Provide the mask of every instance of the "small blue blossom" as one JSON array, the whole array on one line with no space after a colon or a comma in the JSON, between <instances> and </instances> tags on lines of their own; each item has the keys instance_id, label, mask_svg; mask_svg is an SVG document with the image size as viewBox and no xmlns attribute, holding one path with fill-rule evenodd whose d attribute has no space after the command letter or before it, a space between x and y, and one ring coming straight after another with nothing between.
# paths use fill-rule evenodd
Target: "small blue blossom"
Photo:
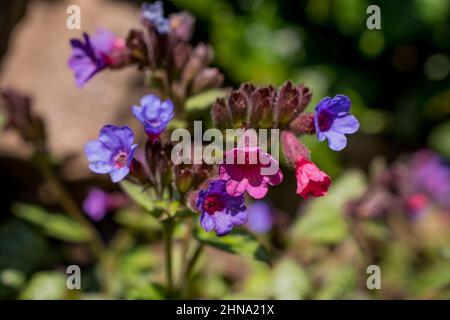
<instances>
[{"instance_id":1,"label":"small blue blossom","mask_svg":"<svg viewBox=\"0 0 450 320\"><path fill-rule=\"evenodd\" d=\"M345 148L347 144L347 139L345 135L355 133L359 128L359 121L352 115L349 112L351 105L351 101L347 96L338 94L334 98L326 97L319 102L315 110L315 116L314 121L318 139L321 142L328 138L328 144L331 149L335 151L339 151Z\"/></svg>"},{"instance_id":2,"label":"small blue blossom","mask_svg":"<svg viewBox=\"0 0 450 320\"><path fill-rule=\"evenodd\" d=\"M141 122L148 136L152 138L159 136L163 132L174 115L173 111L174 107L170 99L164 101L160 100L158 96L154 95L145 95L141 100L141 106L133 106L132 111L133 115Z\"/></svg>"},{"instance_id":3,"label":"small blue blossom","mask_svg":"<svg viewBox=\"0 0 450 320\"><path fill-rule=\"evenodd\" d=\"M112 181L115 183L120 181L126 177L130 171L134 154L137 144L133 144L134 138L133 132L128 126L120 127L112 125L105 125L100 131L98 140L95 140L87 143L85 147L85 151L89 164L90 170L96 173L103 174L110 174Z\"/></svg>"},{"instance_id":4,"label":"small blue blossom","mask_svg":"<svg viewBox=\"0 0 450 320\"><path fill-rule=\"evenodd\" d=\"M237 227L246 223L248 219L248 213L244 203L245 199L243 194L235 197L229 195L226 190L226 185L225 181L218 179L209 183L208 188L200 191L196 201L197 206L201 212L200 223L204 230L208 232L214 230L219 237L227 234L232 231L233 227Z\"/></svg>"},{"instance_id":5,"label":"small blue blossom","mask_svg":"<svg viewBox=\"0 0 450 320\"><path fill-rule=\"evenodd\" d=\"M247 223L247 227L253 232L260 234L269 232L272 228L273 224L273 211L269 204L263 201L255 201L249 206L248 210L249 214L249 218Z\"/></svg>"},{"instance_id":6,"label":"small blue blossom","mask_svg":"<svg viewBox=\"0 0 450 320\"><path fill-rule=\"evenodd\" d=\"M170 23L168 19L164 18L164 12L163 5L161 1L157 1L154 3L143 3L141 7L141 18L144 23L148 23L154 26L159 34L167 34L171 31Z\"/></svg>"}]
</instances>

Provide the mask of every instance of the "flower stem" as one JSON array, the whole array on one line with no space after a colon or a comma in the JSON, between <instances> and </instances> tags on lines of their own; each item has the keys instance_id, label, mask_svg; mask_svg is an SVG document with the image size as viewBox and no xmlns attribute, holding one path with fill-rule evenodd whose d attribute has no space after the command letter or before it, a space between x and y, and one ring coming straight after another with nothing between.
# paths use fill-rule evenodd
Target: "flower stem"
<instances>
[{"instance_id":1,"label":"flower stem","mask_svg":"<svg viewBox=\"0 0 450 320\"><path fill-rule=\"evenodd\" d=\"M204 244L200 242L197 242L197 245L189 261L185 270L183 279L181 284L182 292L183 296L185 294L189 284L190 278L198 260L201 255L202 251L203 253Z\"/></svg>"},{"instance_id":2,"label":"flower stem","mask_svg":"<svg viewBox=\"0 0 450 320\"><path fill-rule=\"evenodd\" d=\"M165 265L168 297L170 297L173 292L173 284L172 251L173 237L174 223L172 218L168 218L168 219L164 221L163 225L164 239Z\"/></svg>"}]
</instances>

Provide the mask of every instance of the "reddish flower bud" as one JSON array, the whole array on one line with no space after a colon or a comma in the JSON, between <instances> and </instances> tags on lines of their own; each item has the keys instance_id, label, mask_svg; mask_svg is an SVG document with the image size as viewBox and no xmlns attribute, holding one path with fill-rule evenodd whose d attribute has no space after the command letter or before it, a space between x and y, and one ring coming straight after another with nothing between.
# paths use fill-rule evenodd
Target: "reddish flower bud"
<instances>
[{"instance_id":1,"label":"reddish flower bud","mask_svg":"<svg viewBox=\"0 0 450 320\"><path fill-rule=\"evenodd\" d=\"M251 95L252 107L250 117L250 126L253 128L268 128L272 127L273 122L272 115L272 106L274 102L276 94L275 90L270 86L256 89Z\"/></svg>"},{"instance_id":2,"label":"reddish flower bud","mask_svg":"<svg viewBox=\"0 0 450 320\"><path fill-rule=\"evenodd\" d=\"M228 98L227 101L230 113L232 117L234 127L244 127L247 123L247 111L250 104L249 100L247 96L244 92L237 90L239 91L233 91Z\"/></svg>"},{"instance_id":3,"label":"reddish flower bud","mask_svg":"<svg viewBox=\"0 0 450 320\"><path fill-rule=\"evenodd\" d=\"M284 155L286 159L292 167L295 167L296 161L300 158L310 159L310 152L305 145L301 143L296 135L290 131L282 131L281 136L281 140L282 150Z\"/></svg>"},{"instance_id":4,"label":"reddish flower bud","mask_svg":"<svg viewBox=\"0 0 450 320\"><path fill-rule=\"evenodd\" d=\"M218 98L220 99L217 99L211 110L211 114L214 126L222 130L227 128L231 128L233 126L231 125L232 119L229 110L226 105L225 100L222 98Z\"/></svg>"},{"instance_id":5,"label":"reddish flower bud","mask_svg":"<svg viewBox=\"0 0 450 320\"><path fill-rule=\"evenodd\" d=\"M148 54L148 49L145 41L145 37L143 32L138 30L131 30L128 35L126 42L129 52L129 57L131 61L136 62L139 66L141 68L150 64Z\"/></svg>"},{"instance_id":6,"label":"reddish flower bud","mask_svg":"<svg viewBox=\"0 0 450 320\"><path fill-rule=\"evenodd\" d=\"M312 112L308 113L305 113L301 114L294 119L289 125L289 129L293 131L294 133L299 134L315 134L316 130L315 129L315 125L314 120L315 114Z\"/></svg>"},{"instance_id":7,"label":"reddish flower bud","mask_svg":"<svg viewBox=\"0 0 450 320\"><path fill-rule=\"evenodd\" d=\"M293 118L304 110L309 101L311 97L310 90L302 85L295 87L291 81L287 81L286 83L282 85L279 91L275 107L275 109L278 127L282 128L282 127L287 125Z\"/></svg>"},{"instance_id":8,"label":"reddish flower bud","mask_svg":"<svg viewBox=\"0 0 450 320\"><path fill-rule=\"evenodd\" d=\"M182 82L184 86L191 82L198 73L206 66L210 64L213 58L213 51L210 46L203 43L199 43L194 49L183 71L182 78Z\"/></svg>"},{"instance_id":9,"label":"reddish flower bud","mask_svg":"<svg viewBox=\"0 0 450 320\"><path fill-rule=\"evenodd\" d=\"M320 170L314 163L302 157L296 160L296 166L297 192L297 194L301 196L306 200L310 194L315 197L325 196L331 183L330 177L325 173Z\"/></svg>"},{"instance_id":10,"label":"reddish flower bud","mask_svg":"<svg viewBox=\"0 0 450 320\"><path fill-rule=\"evenodd\" d=\"M194 78L191 91L192 91L192 94L196 94L205 90L212 88L220 87L224 80L224 75L216 68L206 68L201 70L198 75Z\"/></svg>"},{"instance_id":11,"label":"reddish flower bud","mask_svg":"<svg viewBox=\"0 0 450 320\"><path fill-rule=\"evenodd\" d=\"M300 99L299 112L303 112L311 100L312 96L312 91L307 87L303 85L305 84L300 84L298 87L298 89L300 93Z\"/></svg>"},{"instance_id":12,"label":"reddish flower bud","mask_svg":"<svg viewBox=\"0 0 450 320\"><path fill-rule=\"evenodd\" d=\"M171 29L177 38L183 41L189 41L192 35L195 22L195 18L192 15L185 11L176 13L170 15L170 21L169 21Z\"/></svg>"}]
</instances>

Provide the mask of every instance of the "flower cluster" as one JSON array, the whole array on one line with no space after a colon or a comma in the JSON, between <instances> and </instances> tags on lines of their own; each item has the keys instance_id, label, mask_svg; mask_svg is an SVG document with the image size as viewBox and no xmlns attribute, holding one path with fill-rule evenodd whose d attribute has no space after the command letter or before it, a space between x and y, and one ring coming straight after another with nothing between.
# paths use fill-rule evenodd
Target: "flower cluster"
<instances>
[{"instance_id":1,"label":"flower cluster","mask_svg":"<svg viewBox=\"0 0 450 320\"><path fill-rule=\"evenodd\" d=\"M450 213L450 165L444 161L444 159L434 152L427 150L421 150L412 155L408 161L404 161L400 160L392 165L381 170L373 179L371 186L360 199L355 200L349 204L349 213L354 216L367 218L370 217L382 217L392 212L405 212L410 217L416 218L422 216L433 208L439 211Z\"/></svg>"},{"instance_id":2,"label":"flower cluster","mask_svg":"<svg viewBox=\"0 0 450 320\"><path fill-rule=\"evenodd\" d=\"M310 159L310 153L306 146L300 142L298 135L317 133L318 140L322 141L327 138L330 148L335 151L340 151L347 145L345 134L355 133L359 128L359 122L350 112L351 102L349 98L343 95L337 95L333 98L326 97L319 102L314 112L304 113L312 97L310 89L302 84L295 86L291 81L287 81L277 91L271 86L257 87L250 83L243 84L238 90L234 90L225 98L218 98L212 109L212 116L214 124L219 128L223 129L231 127L248 129L277 128L281 130L281 140L282 150L287 162L296 169L297 185L297 194L307 199L309 195L317 197L325 195L330 185L331 181L328 175L320 170ZM249 194L259 199L263 197L267 190L266 184L279 180L278 176L269 178L265 177L253 178L256 185L261 185L256 180L261 179L263 187L247 186L248 182L237 184L231 178L230 187L239 190L249 188ZM250 169L246 168L240 170L244 172ZM281 172L276 175L282 176Z\"/></svg>"},{"instance_id":3,"label":"flower cluster","mask_svg":"<svg viewBox=\"0 0 450 320\"><path fill-rule=\"evenodd\" d=\"M134 142L134 133L130 128L107 125L101 129L98 139L86 144L86 153L90 168L93 172L110 175L114 183L129 177L142 186L152 185L158 198L168 197L168 201L179 201L200 213L200 224L207 231L215 231L218 236L226 235L235 227L245 224L248 220L249 215L245 202L245 195L257 200L264 198L268 194L269 186L279 185L284 179L278 160L261 147L247 144L234 146L224 152L222 162L217 166L202 164L184 164L174 160L172 143L163 140L162 134L175 114L183 114L182 108L189 97L220 86L224 79L218 69L209 67L213 57L211 46L201 43L193 46L189 43L195 19L187 12L174 13L165 18L162 2L156 2L151 4L143 4L141 10L141 20L144 30L131 30L125 41L106 31L97 32L94 36L84 35L84 42L75 38L71 42L73 50L69 63L75 74L77 84L81 86L94 75L105 68L116 68L134 64L144 71L146 82L155 93L144 96L138 105L131 106L132 113L142 125L147 136L145 147L145 161L138 161L134 156L137 146ZM350 112L351 101L348 97L340 95L320 101L314 112L304 113L311 100L312 91L303 84L297 85L288 80L278 90L271 86L258 87L250 83L244 83L236 90L231 90L226 97L217 99L212 107L211 114L214 126L219 129L276 129L281 131L281 149L286 163L294 168L297 181L297 194L305 199L311 196L320 197L327 193L332 179L311 161L310 152L299 140L299 136L316 134L320 142L327 139L331 150L340 151L347 145L346 134L355 133L359 127L358 121ZM93 212L95 217L103 216L103 208L100 213ZM94 199L104 199L97 195Z\"/></svg>"}]
</instances>

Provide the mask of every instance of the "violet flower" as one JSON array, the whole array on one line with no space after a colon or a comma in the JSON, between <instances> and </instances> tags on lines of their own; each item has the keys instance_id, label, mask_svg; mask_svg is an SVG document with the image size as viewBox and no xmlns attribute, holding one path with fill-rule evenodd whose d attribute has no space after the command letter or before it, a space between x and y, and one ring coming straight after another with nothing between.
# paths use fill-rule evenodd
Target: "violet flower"
<instances>
[{"instance_id":1,"label":"violet flower","mask_svg":"<svg viewBox=\"0 0 450 320\"><path fill-rule=\"evenodd\" d=\"M424 150L416 153L412 160L411 169L411 180L409 185L416 190L427 194L430 198L441 206L447 209L450 209L450 166L437 154L431 151Z\"/></svg>"},{"instance_id":2,"label":"violet flower","mask_svg":"<svg viewBox=\"0 0 450 320\"><path fill-rule=\"evenodd\" d=\"M247 222L248 218L248 213L244 203L244 194L234 197L228 194L226 190L226 186L224 180L215 180L209 183L208 188L200 191L196 200L196 204L201 212L200 223L204 230L208 232L214 230L219 237L227 234L232 231L233 227L239 226Z\"/></svg>"},{"instance_id":3,"label":"violet flower","mask_svg":"<svg viewBox=\"0 0 450 320\"><path fill-rule=\"evenodd\" d=\"M97 187L94 187L89 190L88 196L84 199L82 206L85 213L94 221L98 221L102 220L109 211L122 207L129 202L129 198L122 193L118 192L108 193Z\"/></svg>"},{"instance_id":4,"label":"violet flower","mask_svg":"<svg viewBox=\"0 0 450 320\"><path fill-rule=\"evenodd\" d=\"M352 115L349 112L351 105L350 99L346 95L337 94L334 98L326 97L319 102L315 110L316 111L314 120L318 139L321 142L328 138L328 144L331 149L335 151L339 151L345 148L347 144L347 139L345 135L355 133L359 128L359 121Z\"/></svg>"},{"instance_id":5,"label":"violet flower","mask_svg":"<svg viewBox=\"0 0 450 320\"><path fill-rule=\"evenodd\" d=\"M126 177L130 171L135 150L137 148L137 144L133 144L134 138L133 132L128 126L121 127L117 127L113 125L106 125L100 130L99 139L87 143L85 147L85 152L89 162L89 167L93 172L101 174L110 174L112 181L115 183L120 181Z\"/></svg>"},{"instance_id":6,"label":"violet flower","mask_svg":"<svg viewBox=\"0 0 450 320\"><path fill-rule=\"evenodd\" d=\"M147 95L141 98L141 106L133 106L132 111L133 115L142 123L147 134L150 138L154 138L159 136L165 129L167 125L173 117L174 113L173 111L174 107L170 99L164 101L160 100L158 96L150 94L152 95Z\"/></svg>"},{"instance_id":7,"label":"violet flower","mask_svg":"<svg viewBox=\"0 0 450 320\"><path fill-rule=\"evenodd\" d=\"M97 73L109 66L118 66L125 60L123 55L126 48L124 40L115 36L114 34L106 30L98 30L91 38L87 33L83 33L84 42L78 39L71 39L70 43L72 47L72 54L68 62L69 66L73 71L75 76L76 82L79 87L82 86Z\"/></svg>"},{"instance_id":8,"label":"violet flower","mask_svg":"<svg viewBox=\"0 0 450 320\"><path fill-rule=\"evenodd\" d=\"M248 211L249 217L248 221L246 225L252 232L260 234L269 232L271 230L274 221L272 208L266 202L262 201L255 201L249 206Z\"/></svg>"}]
</instances>

